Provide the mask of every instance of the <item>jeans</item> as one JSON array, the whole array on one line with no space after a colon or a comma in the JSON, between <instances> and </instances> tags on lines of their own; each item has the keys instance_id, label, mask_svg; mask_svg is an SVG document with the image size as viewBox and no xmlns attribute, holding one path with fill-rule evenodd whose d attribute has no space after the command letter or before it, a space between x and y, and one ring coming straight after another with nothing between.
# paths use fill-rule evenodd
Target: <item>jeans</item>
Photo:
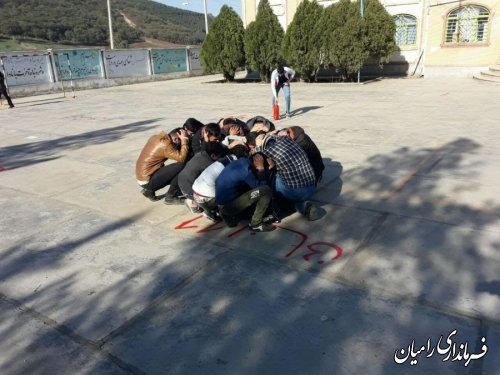
<instances>
[{"instance_id":1,"label":"jeans","mask_svg":"<svg viewBox=\"0 0 500 375\"><path fill-rule=\"evenodd\" d=\"M166 196L176 197L182 195L181 191L178 184L178 176L180 172L181 172L185 165L184 163L172 163L174 164L169 164L162 167L151 176L148 184L142 185L144 189L153 191L154 192L165 187L165 186L170 185L169 189L166 194Z\"/></svg>"},{"instance_id":2,"label":"jeans","mask_svg":"<svg viewBox=\"0 0 500 375\"><path fill-rule=\"evenodd\" d=\"M289 85L285 85L283 86L282 86L285 97L286 110L286 114L290 114L290 106L291 100L290 91L290 87ZM281 87L278 87L276 90L277 97L281 88ZM275 103L275 99L273 95L272 100L272 105L273 107Z\"/></svg>"},{"instance_id":3,"label":"jeans","mask_svg":"<svg viewBox=\"0 0 500 375\"><path fill-rule=\"evenodd\" d=\"M275 188L278 198L284 199L295 202L295 209L302 214L305 214L305 201L309 199L315 192L317 186L313 185L308 187L300 188L291 188L285 185L279 176L276 176L275 183Z\"/></svg>"},{"instance_id":4,"label":"jeans","mask_svg":"<svg viewBox=\"0 0 500 375\"><path fill-rule=\"evenodd\" d=\"M255 209L252 216L251 225L256 225L260 224L267 211L271 201L272 195L272 191L270 187L266 185L263 185L246 192L228 204L222 206L221 214L233 217L239 216L247 211L251 207L255 204Z\"/></svg>"}]
</instances>

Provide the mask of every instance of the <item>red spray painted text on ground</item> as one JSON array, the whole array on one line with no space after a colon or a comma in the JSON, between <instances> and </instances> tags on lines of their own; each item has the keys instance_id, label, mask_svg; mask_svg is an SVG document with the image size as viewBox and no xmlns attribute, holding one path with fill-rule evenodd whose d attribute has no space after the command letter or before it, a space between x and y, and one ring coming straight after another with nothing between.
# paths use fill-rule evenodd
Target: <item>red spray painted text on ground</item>
<instances>
[{"instance_id":1,"label":"red spray painted text on ground","mask_svg":"<svg viewBox=\"0 0 500 375\"><path fill-rule=\"evenodd\" d=\"M291 232L299 236L300 240L289 252L284 255L287 258L291 257L300 249L304 247L310 251L302 256L303 261L311 262L311 258L316 256L322 258L315 262L320 265L325 263L325 261L333 261L339 259L343 253L343 249L339 246L333 243L321 241L312 243L305 245L308 239L308 235L293 229L287 228L281 225L274 225L280 230ZM176 230L191 229L199 229L195 232L201 234L213 231L221 230L226 227L223 222L211 224L207 226L201 227L194 223L203 217L203 215L199 215L199 216L181 223L175 227ZM232 232L225 237L230 238L234 238L243 232L249 230L245 227L241 227ZM323 255L332 250L335 250L335 255L330 258L324 259ZM250 234L254 234L251 231ZM323 253L322 249L325 250Z\"/></svg>"}]
</instances>

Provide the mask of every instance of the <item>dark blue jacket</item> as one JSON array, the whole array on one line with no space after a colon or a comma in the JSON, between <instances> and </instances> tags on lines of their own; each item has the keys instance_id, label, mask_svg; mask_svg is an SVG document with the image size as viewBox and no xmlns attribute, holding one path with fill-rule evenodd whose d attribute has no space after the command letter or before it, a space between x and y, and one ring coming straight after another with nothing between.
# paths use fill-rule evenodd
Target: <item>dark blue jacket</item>
<instances>
[{"instance_id":1,"label":"dark blue jacket","mask_svg":"<svg viewBox=\"0 0 500 375\"><path fill-rule=\"evenodd\" d=\"M216 203L219 205L223 205L228 204L244 193L258 186L266 184L267 176L265 172L259 174L258 178L252 168L251 161L247 158L240 158L227 165L215 181L216 195Z\"/></svg>"}]
</instances>

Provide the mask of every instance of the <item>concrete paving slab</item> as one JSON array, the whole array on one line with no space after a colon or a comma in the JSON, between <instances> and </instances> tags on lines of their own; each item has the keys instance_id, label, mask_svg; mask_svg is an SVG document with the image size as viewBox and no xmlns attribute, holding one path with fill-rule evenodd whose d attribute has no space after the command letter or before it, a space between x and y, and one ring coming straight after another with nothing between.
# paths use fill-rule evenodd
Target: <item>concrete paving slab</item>
<instances>
[{"instance_id":1,"label":"concrete paving slab","mask_svg":"<svg viewBox=\"0 0 500 375\"><path fill-rule=\"evenodd\" d=\"M119 220L98 215L92 212L82 212L69 219L64 225L58 224L31 238L29 242L23 242L1 250L2 267L0 273L0 291L5 294L69 327L79 334L92 340L99 339L131 318L166 290L173 287L198 270L211 258L224 250L216 245L206 246L198 241L191 240L187 242L173 233L169 234L150 226L143 226L136 223L136 217ZM192 246L196 247L196 252L185 252Z\"/></svg>"},{"instance_id":2,"label":"concrete paving slab","mask_svg":"<svg viewBox=\"0 0 500 375\"><path fill-rule=\"evenodd\" d=\"M342 273L344 279L357 285L362 285L371 290L385 291L392 295L422 299L434 305L439 305L470 316L483 317L499 321L500 295L491 292L490 286L496 285L499 258L498 253L497 233L480 231L415 219L391 216L382 225L369 243L349 260Z\"/></svg>"},{"instance_id":3,"label":"concrete paving slab","mask_svg":"<svg viewBox=\"0 0 500 375\"><path fill-rule=\"evenodd\" d=\"M126 164L129 169L135 168L135 163L128 163L128 161L122 162L118 162L115 169L104 178L94 180L73 189L58 194L58 200L94 210L109 216L124 219L132 216L137 217L137 221L146 223L151 225L160 223L165 221L169 222L180 213L185 213L187 209L183 206L168 206L164 205L162 200L155 202L151 202L141 194L141 189L135 180L135 174L123 174L120 164ZM163 189L156 194L160 197L165 193L167 189Z\"/></svg>"},{"instance_id":4,"label":"concrete paving slab","mask_svg":"<svg viewBox=\"0 0 500 375\"><path fill-rule=\"evenodd\" d=\"M0 341L0 372L4 374L18 375L27 374L54 374L58 373L75 374L126 374L130 372L125 368L121 368L109 358L103 358L99 352L90 350L70 340L45 322L34 318L27 313L2 299L0 299Z\"/></svg>"},{"instance_id":5,"label":"concrete paving slab","mask_svg":"<svg viewBox=\"0 0 500 375\"><path fill-rule=\"evenodd\" d=\"M482 337L486 337L486 341L484 344L488 347L489 353L493 353L500 345L500 335L499 328L495 326L496 327L491 327L486 331ZM498 356L494 355L485 355L481 368L482 372L485 374L500 375L500 365L498 360Z\"/></svg>"},{"instance_id":6,"label":"concrete paving slab","mask_svg":"<svg viewBox=\"0 0 500 375\"><path fill-rule=\"evenodd\" d=\"M10 213L15 212L15 215L0 215L0 226L2 229L2 234L0 237L0 249L4 249L15 244L20 241L31 241L36 234L49 232L50 234L51 229L69 221L74 217L86 212L77 206L64 204L51 199L41 199L30 194L7 188L0 188L0 211L3 213Z\"/></svg>"},{"instance_id":7,"label":"concrete paving slab","mask_svg":"<svg viewBox=\"0 0 500 375\"><path fill-rule=\"evenodd\" d=\"M446 338L455 328L458 332L457 340L475 342L478 338L478 325L429 310L425 311L425 319L416 318L427 309L374 298L362 292L317 279L306 273L298 273L243 255L227 254L216 259L188 285L156 306L145 316L106 343L104 347L116 356L128 358L134 366L149 374L223 373L258 374L313 374L322 373L351 374L365 371L368 363L370 374L408 374L413 373L468 374L470 370L459 363L444 363L438 355L427 358L417 358L418 365L396 364L393 357L398 349L408 347L414 339L419 346L426 345L429 339L435 344L441 334Z\"/></svg>"},{"instance_id":8,"label":"concrete paving slab","mask_svg":"<svg viewBox=\"0 0 500 375\"><path fill-rule=\"evenodd\" d=\"M2 185L14 189L39 195L51 196L65 191L72 190L84 184L90 180L95 180L100 179L113 171L111 168L103 166L73 161L55 155L39 156L29 156L22 161L21 164L15 164L19 161L13 160L14 165L10 165L7 160L6 170L16 169L15 173L2 172ZM36 176L36 183L33 183L33 176ZM23 168L19 168L22 164Z\"/></svg>"},{"instance_id":9,"label":"concrete paving slab","mask_svg":"<svg viewBox=\"0 0 500 375\"><path fill-rule=\"evenodd\" d=\"M491 226L499 220L495 220L500 212L500 200L498 196L500 185L487 185L460 179L441 178L437 184L434 178L414 176L401 191L399 195L384 206L379 206L387 211L406 216L419 217L457 225L462 225L466 223L474 227L482 227L486 221Z\"/></svg>"},{"instance_id":10,"label":"concrete paving slab","mask_svg":"<svg viewBox=\"0 0 500 375\"><path fill-rule=\"evenodd\" d=\"M151 134L179 126L190 116L208 122L232 114L271 116L269 84L219 84L217 75L77 92L77 99L46 97L16 99L16 110L0 111L0 165L17 166L0 172L0 239L0 295L16 311L29 311L36 322L53 322L43 328L58 332L84 359L88 350L130 373L248 373L389 374L420 373L497 375L498 320L500 216L496 206L497 164L500 159L498 126L498 86L484 85L468 79L424 80L385 80L365 85L293 84L292 118L275 121L277 127L301 125L322 150L327 169L315 200L322 204L326 216L311 224L298 215L290 216L272 233L254 235L238 229L218 229L205 219L190 215L184 206L166 207L160 202L151 203L141 195L134 177L135 158ZM442 362L442 356L418 357L418 365L394 363L394 354L398 349L446 336L457 327L457 342L467 340L474 353L481 352L480 337L486 333L490 351L466 368L462 361ZM22 363L28 347L35 353L47 353L47 369L58 367L49 351L59 348L58 338L39 341L36 330L19 329L26 345L15 351L1 351L0 363ZM98 363L81 371L100 374L108 371ZM9 328L25 322L7 314Z\"/></svg>"},{"instance_id":11,"label":"concrete paving slab","mask_svg":"<svg viewBox=\"0 0 500 375\"><path fill-rule=\"evenodd\" d=\"M288 216L280 223L275 225L278 229L269 233L257 233L249 231L246 227L247 222L243 221L235 228L227 228L223 222L215 225L199 215L195 216L185 214L177 217L177 222L171 221L160 224L166 230L171 229L173 225L179 233L204 242L212 242L234 250L237 254L248 253L285 264L290 267L321 273L323 277L333 278L339 271L362 243L367 235L382 215L376 213L364 212L360 215L361 211L356 209L329 206L325 206L323 214L329 225L322 220L311 222L298 213Z\"/></svg>"}]
</instances>

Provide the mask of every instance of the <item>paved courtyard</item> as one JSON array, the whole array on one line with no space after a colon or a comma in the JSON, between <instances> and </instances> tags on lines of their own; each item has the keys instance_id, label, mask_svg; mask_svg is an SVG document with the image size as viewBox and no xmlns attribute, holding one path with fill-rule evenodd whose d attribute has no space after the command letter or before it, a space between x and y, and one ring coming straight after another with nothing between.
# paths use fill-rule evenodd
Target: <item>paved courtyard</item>
<instances>
[{"instance_id":1,"label":"paved courtyard","mask_svg":"<svg viewBox=\"0 0 500 375\"><path fill-rule=\"evenodd\" d=\"M149 135L181 125L190 116L207 123L232 114L247 119L255 115L271 116L270 87L257 83L228 84L214 83L220 76L205 76L77 92L76 100L55 95L14 99L16 109L0 109L0 374L500 374L500 86L467 79L388 79L362 85L314 84L297 83L292 86L293 118L276 121L277 126L302 125L321 150L327 169L314 199L322 206L322 220L309 222L297 214L287 217L274 232L253 234L243 227L230 229L189 213L185 207L148 202L140 193L134 177L135 161Z\"/></svg>"}]
</instances>

